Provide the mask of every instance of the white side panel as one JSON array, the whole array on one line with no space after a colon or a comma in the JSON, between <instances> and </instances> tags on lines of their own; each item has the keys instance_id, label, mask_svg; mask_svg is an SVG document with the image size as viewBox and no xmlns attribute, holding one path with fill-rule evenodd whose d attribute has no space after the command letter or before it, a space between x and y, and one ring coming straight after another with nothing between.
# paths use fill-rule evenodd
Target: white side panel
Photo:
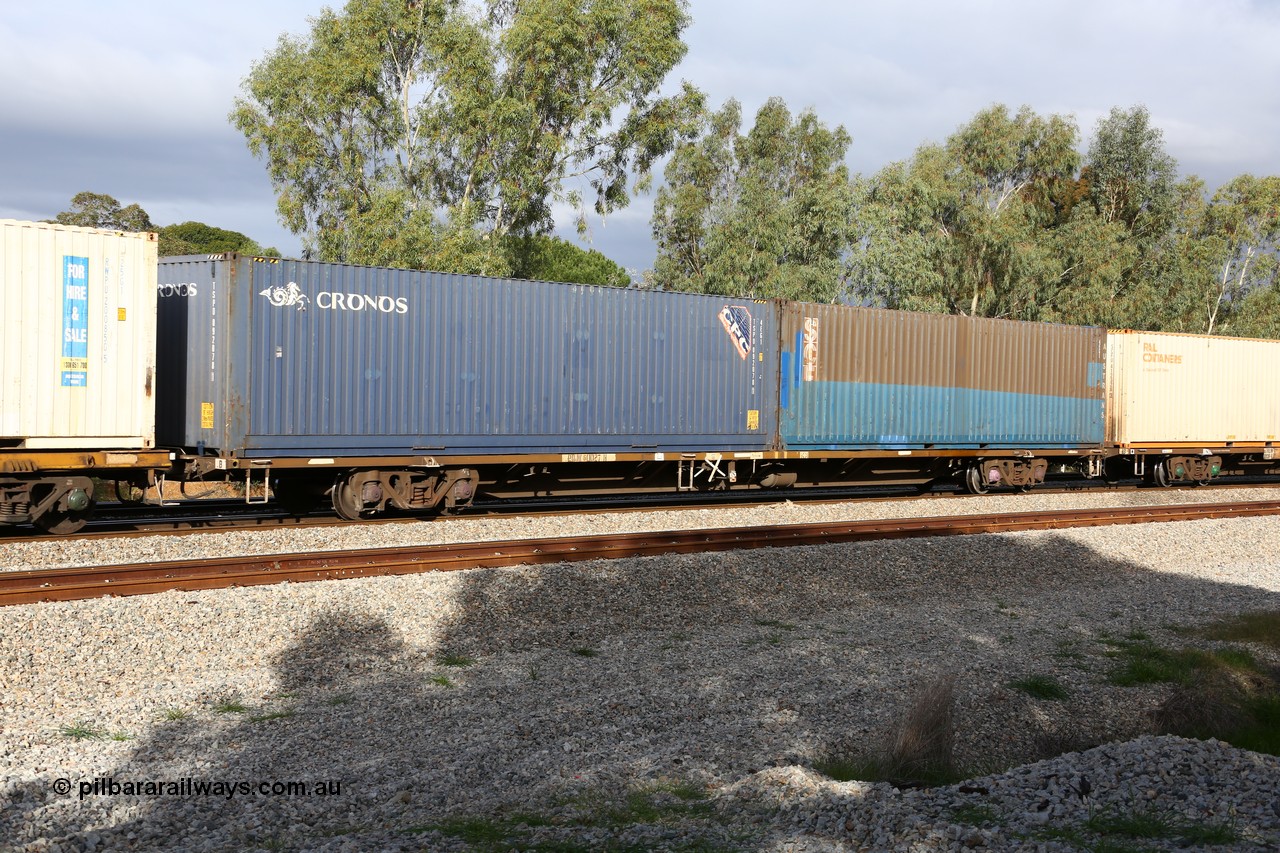
<instances>
[{"instance_id":1,"label":"white side panel","mask_svg":"<svg viewBox=\"0 0 1280 853\"><path fill-rule=\"evenodd\" d=\"M145 448L154 446L154 393L157 247L155 234L121 232L0 219L0 441L10 446L57 448Z\"/></svg>"},{"instance_id":2,"label":"white side panel","mask_svg":"<svg viewBox=\"0 0 1280 853\"><path fill-rule=\"evenodd\" d=\"M1142 332L1111 332L1108 336L1107 376L1108 410L1108 440L1121 444L1146 445L1165 443L1267 443L1280 439L1280 341Z\"/></svg>"}]
</instances>

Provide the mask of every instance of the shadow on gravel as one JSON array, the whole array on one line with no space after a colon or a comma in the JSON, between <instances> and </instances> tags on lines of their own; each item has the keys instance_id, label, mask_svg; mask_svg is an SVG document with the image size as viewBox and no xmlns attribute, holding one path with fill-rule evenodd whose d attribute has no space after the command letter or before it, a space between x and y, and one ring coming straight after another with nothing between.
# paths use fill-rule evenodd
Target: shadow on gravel
<instances>
[{"instance_id":1,"label":"shadow on gravel","mask_svg":"<svg viewBox=\"0 0 1280 853\"><path fill-rule=\"evenodd\" d=\"M56 819L68 849L297 850L423 849L752 850L785 836L786 827L755 807L741 808L731 786L770 766L811 765L833 743L873 743L908 696L932 673L957 675L957 757L979 772L1035 759L1049 746L1072 748L1133 735L1148 725L1127 688L1102 686L1112 665L1106 641L1141 634L1168 645L1183 644L1167 628L1247 610L1280 609L1280 593L1159 573L1103 556L1064 535L1014 537L988 536L471 572L452 576L451 607L420 606L440 577L368 584L359 610L313 608L273 665L279 689L266 696L233 696L210 684L207 705L191 718L162 722L120 765L101 774L117 783L157 781L251 786L174 796L92 795L76 806L23 785L7 792L0 838L19 839L27 821ZM1067 688L1067 698L1041 701L1007 685L1032 675L1051 676ZM1181 531L1172 524L1148 534L1151 548L1171 548ZM272 794L270 787L304 782L308 795Z\"/></svg>"}]
</instances>

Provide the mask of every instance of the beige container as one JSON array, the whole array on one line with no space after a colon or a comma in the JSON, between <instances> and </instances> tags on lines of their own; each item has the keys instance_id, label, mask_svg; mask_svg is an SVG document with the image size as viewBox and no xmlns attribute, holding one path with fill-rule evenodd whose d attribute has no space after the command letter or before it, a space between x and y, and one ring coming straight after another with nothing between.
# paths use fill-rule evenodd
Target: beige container
<instances>
[{"instance_id":1,"label":"beige container","mask_svg":"<svg viewBox=\"0 0 1280 853\"><path fill-rule=\"evenodd\" d=\"M0 448L146 448L154 446L154 383L157 286L157 235L0 219Z\"/></svg>"},{"instance_id":2,"label":"beige container","mask_svg":"<svg viewBox=\"0 0 1280 853\"><path fill-rule=\"evenodd\" d=\"M1108 334L1106 377L1107 395L1107 440L1123 447L1164 449L1185 448L1236 448L1280 444L1280 341L1129 331L1116 331Z\"/></svg>"}]
</instances>

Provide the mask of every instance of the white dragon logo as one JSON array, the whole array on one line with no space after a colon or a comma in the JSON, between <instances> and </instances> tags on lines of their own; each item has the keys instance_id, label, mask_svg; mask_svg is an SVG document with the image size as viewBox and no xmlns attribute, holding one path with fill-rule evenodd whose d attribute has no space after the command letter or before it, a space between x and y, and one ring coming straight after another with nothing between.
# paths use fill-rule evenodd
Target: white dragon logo
<instances>
[{"instance_id":1,"label":"white dragon logo","mask_svg":"<svg viewBox=\"0 0 1280 853\"><path fill-rule=\"evenodd\" d=\"M279 286L269 287L260 292L259 295L266 296L272 306L277 307L297 306L297 310L304 311L311 300L301 290L296 282L289 282L287 286Z\"/></svg>"}]
</instances>

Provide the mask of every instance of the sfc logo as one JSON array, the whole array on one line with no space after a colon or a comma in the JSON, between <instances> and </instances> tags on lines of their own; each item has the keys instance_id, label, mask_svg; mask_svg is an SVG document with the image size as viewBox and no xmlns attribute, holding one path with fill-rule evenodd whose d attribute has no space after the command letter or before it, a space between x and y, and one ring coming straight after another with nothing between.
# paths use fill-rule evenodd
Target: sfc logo
<instances>
[{"instance_id":1,"label":"sfc logo","mask_svg":"<svg viewBox=\"0 0 1280 853\"><path fill-rule=\"evenodd\" d=\"M725 306L719 313L720 322L725 329L742 359L747 359L752 350L752 320L751 315L747 308L740 306Z\"/></svg>"}]
</instances>

